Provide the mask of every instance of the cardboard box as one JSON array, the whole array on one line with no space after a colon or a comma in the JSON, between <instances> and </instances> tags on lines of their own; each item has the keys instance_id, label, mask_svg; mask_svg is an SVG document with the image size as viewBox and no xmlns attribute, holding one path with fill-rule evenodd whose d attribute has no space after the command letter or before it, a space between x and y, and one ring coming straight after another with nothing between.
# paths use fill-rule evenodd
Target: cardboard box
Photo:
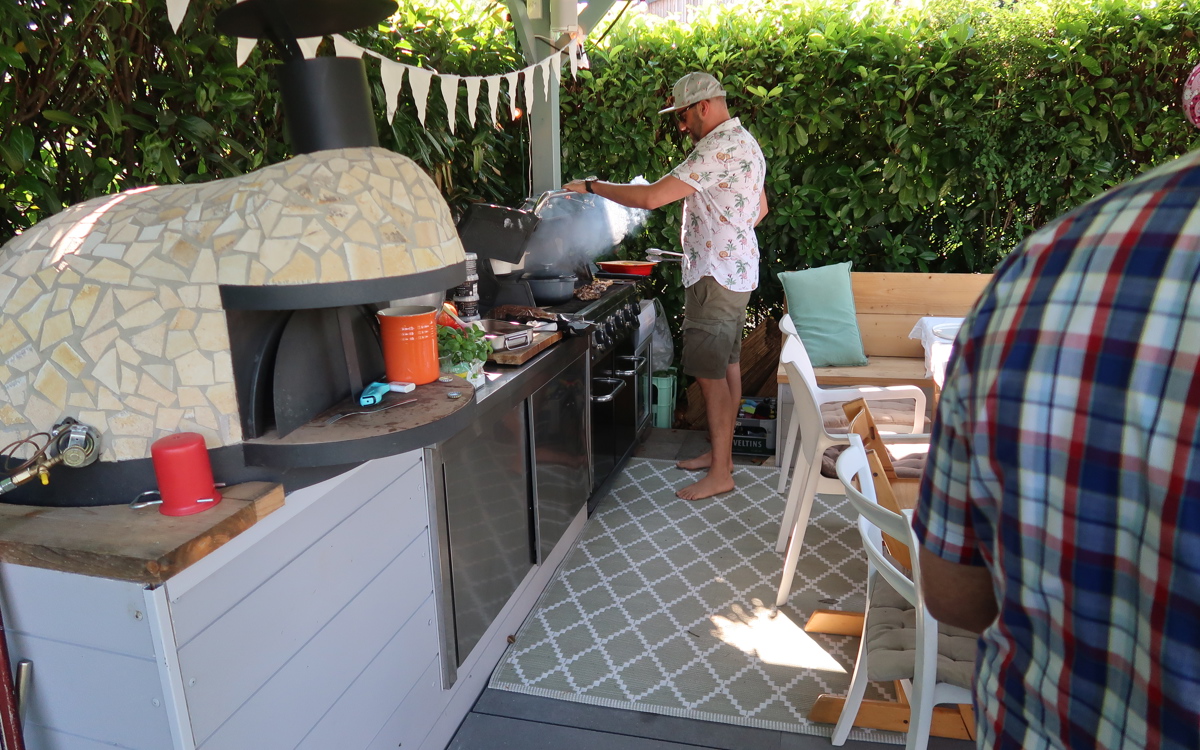
<instances>
[{"instance_id":1,"label":"cardboard box","mask_svg":"<svg viewBox=\"0 0 1200 750\"><path fill-rule=\"evenodd\" d=\"M775 453L777 419L776 418L776 400L772 397L747 397L742 399L740 417L736 420L733 441L733 453L743 455L769 456Z\"/></svg>"}]
</instances>

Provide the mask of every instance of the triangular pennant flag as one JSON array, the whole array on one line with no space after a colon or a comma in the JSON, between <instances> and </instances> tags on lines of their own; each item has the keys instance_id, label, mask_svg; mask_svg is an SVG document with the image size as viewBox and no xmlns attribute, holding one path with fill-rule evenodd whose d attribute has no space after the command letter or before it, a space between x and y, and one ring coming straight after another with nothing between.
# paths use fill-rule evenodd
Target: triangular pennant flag
<instances>
[{"instance_id":1,"label":"triangular pennant flag","mask_svg":"<svg viewBox=\"0 0 1200 750\"><path fill-rule=\"evenodd\" d=\"M167 0L168 18L173 31L178 32L179 27L186 15L190 0Z\"/></svg>"},{"instance_id":2,"label":"triangular pennant flag","mask_svg":"<svg viewBox=\"0 0 1200 750\"><path fill-rule=\"evenodd\" d=\"M236 63L239 68L244 64L255 47L257 43L257 39L244 38L238 37L236 43Z\"/></svg>"},{"instance_id":3,"label":"triangular pennant flag","mask_svg":"<svg viewBox=\"0 0 1200 750\"><path fill-rule=\"evenodd\" d=\"M410 66L404 66L407 70L407 76L417 110L420 123L425 126L425 114L427 103L428 93L433 75L431 71Z\"/></svg>"},{"instance_id":4,"label":"triangular pennant flag","mask_svg":"<svg viewBox=\"0 0 1200 750\"><path fill-rule=\"evenodd\" d=\"M519 72L511 72L503 76L508 83L508 92L510 99L510 118L515 120L517 116L517 89L516 89Z\"/></svg>"},{"instance_id":5,"label":"triangular pennant flag","mask_svg":"<svg viewBox=\"0 0 1200 750\"><path fill-rule=\"evenodd\" d=\"M543 85L543 97L548 103L550 100L550 82L551 74L550 70L551 66L554 61L554 57L552 56L544 59L538 66L540 68Z\"/></svg>"},{"instance_id":6,"label":"triangular pennant flag","mask_svg":"<svg viewBox=\"0 0 1200 750\"><path fill-rule=\"evenodd\" d=\"M398 101L406 66L390 60L381 59L381 81L383 85L387 110L386 118L388 123L392 122L398 105Z\"/></svg>"},{"instance_id":7,"label":"triangular pennant flag","mask_svg":"<svg viewBox=\"0 0 1200 750\"><path fill-rule=\"evenodd\" d=\"M366 51L366 50L360 47L339 34L334 34L333 37L336 57L352 57L361 59Z\"/></svg>"},{"instance_id":8,"label":"triangular pennant flag","mask_svg":"<svg viewBox=\"0 0 1200 750\"><path fill-rule=\"evenodd\" d=\"M442 74L440 83L442 93L446 106L449 128L452 135L455 131L456 127L456 107L458 94L458 90L460 77L456 75Z\"/></svg>"},{"instance_id":9,"label":"triangular pennant flag","mask_svg":"<svg viewBox=\"0 0 1200 750\"><path fill-rule=\"evenodd\" d=\"M464 78L468 96L467 104L470 123L473 128L476 124L476 114L481 78L472 76Z\"/></svg>"},{"instance_id":10,"label":"triangular pennant flag","mask_svg":"<svg viewBox=\"0 0 1200 750\"><path fill-rule=\"evenodd\" d=\"M561 87L561 78L562 72L561 68L562 64L562 51L556 51L552 57L552 68L555 80L555 87Z\"/></svg>"},{"instance_id":11,"label":"triangular pennant flag","mask_svg":"<svg viewBox=\"0 0 1200 750\"><path fill-rule=\"evenodd\" d=\"M524 69L522 72L524 76L524 93L526 112L526 116L531 115L534 107L534 73L537 66L531 66Z\"/></svg>"},{"instance_id":12,"label":"triangular pennant flag","mask_svg":"<svg viewBox=\"0 0 1200 750\"><path fill-rule=\"evenodd\" d=\"M300 48L305 59L313 59L319 46L323 40L322 36L299 38L296 41Z\"/></svg>"},{"instance_id":13,"label":"triangular pennant flag","mask_svg":"<svg viewBox=\"0 0 1200 750\"><path fill-rule=\"evenodd\" d=\"M498 125L498 118L497 114L500 83L500 76L496 75L485 77L488 86L488 98L491 117L493 125Z\"/></svg>"},{"instance_id":14,"label":"triangular pennant flag","mask_svg":"<svg viewBox=\"0 0 1200 750\"><path fill-rule=\"evenodd\" d=\"M580 52L580 45L578 39L572 39L568 48L568 52L570 60L571 74L573 79L577 79L577 73L579 65L578 57Z\"/></svg>"}]
</instances>

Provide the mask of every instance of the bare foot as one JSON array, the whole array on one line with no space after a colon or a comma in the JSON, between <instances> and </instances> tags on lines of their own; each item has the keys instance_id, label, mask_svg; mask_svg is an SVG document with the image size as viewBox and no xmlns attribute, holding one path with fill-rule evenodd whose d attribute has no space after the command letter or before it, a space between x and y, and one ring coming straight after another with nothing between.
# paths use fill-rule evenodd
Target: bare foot
<instances>
[{"instance_id":1,"label":"bare foot","mask_svg":"<svg viewBox=\"0 0 1200 750\"><path fill-rule=\"evenodd\" d=\"M735 489L735 482L730 474L723 472L716 476L710 471L704 478L693 484L679 490L675 493L679 498L691 501L702 499L729 492Z\"/></svg>"},{"instance_id":2,"label":"bare foot","mask_svg":"<svg viewBox=\"0 0 1200 750\"><path fill-rule=\"evenodd\" d=\"M709 451L697 457L682 461L677 462L676 467L685 470L695 470L708 469L712 463L712 453Z\"/></svg>"}]
</instances>

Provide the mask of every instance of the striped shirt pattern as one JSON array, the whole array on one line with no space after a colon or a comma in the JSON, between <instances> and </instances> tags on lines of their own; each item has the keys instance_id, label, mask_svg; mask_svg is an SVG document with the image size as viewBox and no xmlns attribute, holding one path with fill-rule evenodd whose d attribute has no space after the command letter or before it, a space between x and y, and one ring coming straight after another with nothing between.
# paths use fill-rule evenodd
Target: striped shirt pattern
<instances>
[{"instance_id":1,"label":"striped shirt pattern","mask_svg":"<svg viewBox=\"0 0 1200 750\"><path fill-rule=\"evenodd\" d=\"M915 525L925 549L953 563L988 566L1000 608L999 618L980 637L975 693L978 746L1008 748L1200 748L1200 188L1200 152L1194 152L1087 203L1034 234L1001 264L987 290L960 329L939 407Z\"/></svg>"}]
</instances>

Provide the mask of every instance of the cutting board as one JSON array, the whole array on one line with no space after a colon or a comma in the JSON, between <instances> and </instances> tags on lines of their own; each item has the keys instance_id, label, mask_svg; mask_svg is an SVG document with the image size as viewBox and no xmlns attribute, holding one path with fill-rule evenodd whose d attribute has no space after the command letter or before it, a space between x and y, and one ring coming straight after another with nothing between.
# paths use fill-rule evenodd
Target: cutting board
<instances>
[{"instance_id":1,"label":"cutting board","mask_svg":"<svg viewBox=\"0 0 1200 750\"><path fill-rule=\"evenodd\" d=\"M210 509L189 516L173 517L162 515L156 505L136 510L124 505L69 508L54 508L0 504L0 560L17 564L148 584L160 584L233 538L285 503L282 485L265 482L250 482L222 488L222 501Z\"/></svg>"},{"instance_id":2,"label":"cutting board","mask_svg":"<svg viewBox=\"0 0 1200 750\"><path fill-rule=\"evenodd\" d=\"M562 338L562 332L554 331L550 332L535 332L532 344L519 349L508 351L493 351L489 356L489 361L504 365L521 365Z\"/></svg>"}]
</instances>

